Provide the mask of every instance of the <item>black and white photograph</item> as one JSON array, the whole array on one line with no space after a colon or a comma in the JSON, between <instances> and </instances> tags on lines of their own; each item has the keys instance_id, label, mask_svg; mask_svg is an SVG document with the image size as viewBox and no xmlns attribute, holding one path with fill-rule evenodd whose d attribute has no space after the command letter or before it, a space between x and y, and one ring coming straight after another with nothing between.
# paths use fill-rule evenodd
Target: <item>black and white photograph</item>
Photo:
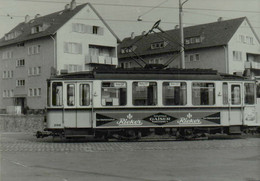
<instances>
[{"instance_id":1,"label":"black and white photograph","mask_svg":"<svg viewBox=\"0 0 260 181\"><path fill-rule=\"evenodd\" d=\"M260 0L130 0L0 0L0 181L260 181Z\"/></svg>"}]
</instances>

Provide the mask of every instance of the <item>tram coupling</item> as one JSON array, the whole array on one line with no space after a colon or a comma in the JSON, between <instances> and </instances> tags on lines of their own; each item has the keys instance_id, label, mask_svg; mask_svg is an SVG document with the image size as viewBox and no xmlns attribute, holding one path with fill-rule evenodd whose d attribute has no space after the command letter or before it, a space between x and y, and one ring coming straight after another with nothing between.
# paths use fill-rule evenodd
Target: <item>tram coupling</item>
<instances>
[{"instance_id":1,"label":"tram coupling","mask_svg":"<svg viewBox=\"0 0 260 181\"><path fill-rule=\"evenodd\" d=\"M50 136L53 136L53 133L46 131L37 131L35 135L37 139L38 138L42 138Z\"/></svg>"}]
</instances>

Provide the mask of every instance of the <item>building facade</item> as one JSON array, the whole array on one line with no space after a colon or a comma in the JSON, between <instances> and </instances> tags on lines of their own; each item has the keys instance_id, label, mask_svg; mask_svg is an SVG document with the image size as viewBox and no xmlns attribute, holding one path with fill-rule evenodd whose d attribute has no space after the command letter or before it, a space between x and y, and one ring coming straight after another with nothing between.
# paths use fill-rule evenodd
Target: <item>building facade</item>
<instances>
[{"instance_id":1,"label":"building facade","mask_svg":"<svg viewBox=\"0 0 260 181\"><path fill-rule=\"evenodd\" d=\"M214 69L224 73L241 75L246 73L247 74L252 75L260 70L260 45L259 40L250 23L246 17L238 18L237 19L225 20L220 19L216 22L188 27L184 27L185 68L195 68ZM126 68L144 66L147 64L162 64L166 67L173 68L180 68L180 44L179 29L177 29L149 34L145 36L143 35L134 37L132 36L124 39L118 47L119 66Z\"/></svg>"},{"instance_id":2,"label":"building facade","mask_svg":"<svg viewBox=\"0 0 260 181\"><path fill-rule=\"evenodd\" d=\"M47 88L46 81L50 76L68 72L88 71L99 65L106 66L117 66L117 44L120 40L102 18L92 5L88 3L77 6L74 0L71 3L66 5L64 10L44 16L37 15L32 19L28 16L25 17L25 21L21 23L3 37L0 41L0 65L1 79L0 110L13 110L17 108L22 110L29 109L43 109L46 107L47 95Z\"/></svg>"}]
</instances>

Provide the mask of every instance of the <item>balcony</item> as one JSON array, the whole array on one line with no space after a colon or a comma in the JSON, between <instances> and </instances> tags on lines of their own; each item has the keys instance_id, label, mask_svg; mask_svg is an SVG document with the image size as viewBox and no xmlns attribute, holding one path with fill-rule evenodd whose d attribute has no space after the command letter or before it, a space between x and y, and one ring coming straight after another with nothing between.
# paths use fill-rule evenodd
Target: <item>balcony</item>
<instances>
[{"instance_id":1,"label":"balcony","mask_svg":"<svg viewBox=\"0 0 260 181\"><path fill-rule=\"evenodd\" d=\"M118 62L117 58L113 57L102 56L90 55L86 55L85 58L85 64L98 64L113 65L117 65L118 63Z\"/></svg>"},{"instance_id":2,"label":"balcony","mask_svg":"<svg viewBox=\"0 0 260 181\"><path fill-rule=\"evenodd\" d=\"M245 68L251 68L256 69L260 69L260 62L245 62Z\"/></svg>"}]
</instances>

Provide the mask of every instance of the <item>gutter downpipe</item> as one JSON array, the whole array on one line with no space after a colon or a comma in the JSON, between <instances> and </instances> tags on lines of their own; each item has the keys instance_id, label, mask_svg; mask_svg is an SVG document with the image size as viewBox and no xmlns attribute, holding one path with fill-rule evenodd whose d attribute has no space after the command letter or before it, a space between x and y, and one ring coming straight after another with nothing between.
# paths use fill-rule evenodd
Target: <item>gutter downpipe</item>
<instances>
[{"instance_id":1,"label":"gutter downpipe","mask_svg":"<svg viewBox=\"0 0 260 181\"><path fill-rule=\"evenodd\" d=\"M223 48L224 48L225 60L226 67L224 68L227 70L225 70L228 75L229 71L229 67L228 56L228 49L227 45L224 45Z\"/></svg>"},{"instance_id":2,"label":"gutter downpipe","mask_svg":"<svg viewBox=\"0 0 260 181\"><path fill-rule=\"evenodd\" d=\"M54 67L57 72L57 64L56 51L56 41L54 37L52 36L54 35L50 35L50 36L54 43Z\"/></svg>"}]
</instances>

